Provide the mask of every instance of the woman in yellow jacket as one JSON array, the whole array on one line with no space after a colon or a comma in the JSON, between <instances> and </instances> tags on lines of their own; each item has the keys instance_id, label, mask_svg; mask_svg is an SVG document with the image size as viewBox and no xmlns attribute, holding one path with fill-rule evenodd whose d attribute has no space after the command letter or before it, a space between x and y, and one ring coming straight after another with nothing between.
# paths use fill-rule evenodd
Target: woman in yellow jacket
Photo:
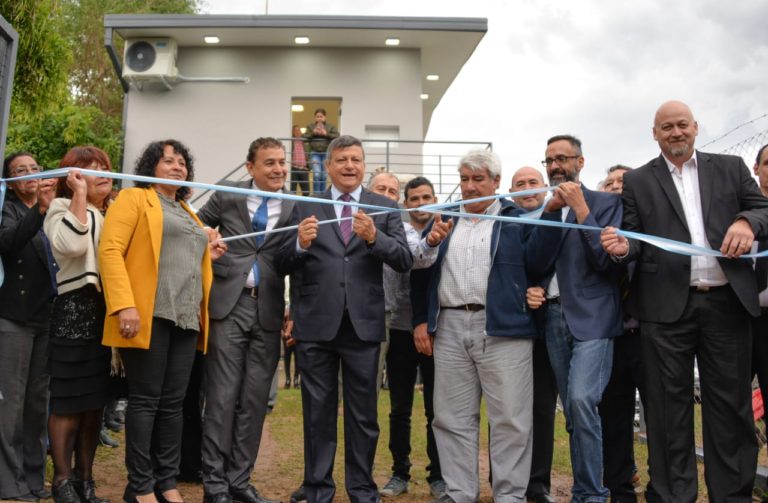
<instances>
[{"instance_id":1,"label":"woman in yellow jacket","mask_svg":"<svg viewBox=\"0 0 768 503\"><path fill-rule=\"evenodd\" d=\"M173 185L136 183L136 187L122 190L107 212L99 248L99 261L107 309L103 341L106 346L119 347L129 387L128 407L126 414L126 464L129 481L123 499L130 503L181 502L182 498L176 487L180 455L182 424L182 407L196 349L206 350L208 329L207 303L212 279L212 262L225 252L226 246L207 234L199 220L184 201L190 189ZM193 179L192 159L185 145L173 140L150 143L137 161L135 174L182 181Z\"/></svg>"}]
</instances>

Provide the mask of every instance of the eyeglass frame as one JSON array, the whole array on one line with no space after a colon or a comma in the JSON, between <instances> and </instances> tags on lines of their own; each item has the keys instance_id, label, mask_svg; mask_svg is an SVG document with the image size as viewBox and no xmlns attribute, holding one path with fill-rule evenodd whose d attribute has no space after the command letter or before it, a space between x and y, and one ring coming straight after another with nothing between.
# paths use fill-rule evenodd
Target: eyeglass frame
<instances>
[{"instance_id":1,"label":"eyeglass frame","mask_svg":"<svg viewBox=\"0 0 768 503\"><path fill-rule=\"evenodd\" d=\"M576 159L582 156L580 155L576 155L568 156L560 154L552 158L547 158L541 161L542 166L546 168L550 166L557 161L557 164L561 166L570 159Z\"/></svg>"},{"instance_id":2,"label":"eyeglass frame","mask_svg":"<svg viewBox=\"0 0 768 503\"><path fill-rule=\"evenodd\" d=\"M11 173L11 177L19 177L28 175L38 173L44 170L43 166L36 165L31 166L24 166L15 168Z\"/></svg>"}]
</instances>

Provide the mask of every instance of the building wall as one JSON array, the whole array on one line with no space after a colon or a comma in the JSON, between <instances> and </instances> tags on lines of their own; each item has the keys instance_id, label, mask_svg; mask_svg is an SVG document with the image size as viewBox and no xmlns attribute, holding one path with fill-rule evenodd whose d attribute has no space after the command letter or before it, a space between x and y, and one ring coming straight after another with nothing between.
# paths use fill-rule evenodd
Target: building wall
<instances>
[{"instance_id":1,"label":"building wall","mask_svg":"<svg viewBox=\"0 0 768 503\"><path fill-rule=\"evenodd\" d=\"M339 97L342 101L341 132L364 138L366 125L395 125L400 127L399 139L422 140L421 68L419 50L291 48L265 49L243 47L179 47L177 67L184 77L220 77L243 76L251 78L249 83L177 83L171 91L160 90L153 84L142 91L132 88L127 97L126 111L124 171L132 171L135 160L147 142L174 137L189 146L195 158L196 181L213 183L244 161L249 143L259 136L289 137L291 132L291 97ZM415 146L401 145L402 149L413 150Z\"/></svg>"}]
</instances>

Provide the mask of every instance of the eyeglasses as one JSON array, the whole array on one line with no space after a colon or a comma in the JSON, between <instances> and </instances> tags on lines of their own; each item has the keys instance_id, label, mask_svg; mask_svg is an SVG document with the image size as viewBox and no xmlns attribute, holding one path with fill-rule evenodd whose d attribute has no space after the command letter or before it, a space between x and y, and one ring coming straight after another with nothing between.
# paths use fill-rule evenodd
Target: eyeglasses
<instances>
[{"instance_id":1,"label":"eyeglasses","mask_svg":"<svg viewBox=\"0 0 768 503\"><path fill-rule=\"evenodd\" d=\"M564 155L558 155L553 158L547 158L541 162L542 166L546 167L551 166L556 161L558 165L562 165L567 162L568 159L574 159L580 157L579 155L568 156Z\"/></svg>"},{"instance_id":2,"label":"eyeglasses","mask_svg":"<svg viewBox=\"0 0 768 503\"><path fill-rule=\"evenodd\" d=\"M39 173L43 168L34 164L33 166L22 166L18 167L11 172L12 176L16 177L25 176L25 175Z\"/></svg>"}]
</instances>

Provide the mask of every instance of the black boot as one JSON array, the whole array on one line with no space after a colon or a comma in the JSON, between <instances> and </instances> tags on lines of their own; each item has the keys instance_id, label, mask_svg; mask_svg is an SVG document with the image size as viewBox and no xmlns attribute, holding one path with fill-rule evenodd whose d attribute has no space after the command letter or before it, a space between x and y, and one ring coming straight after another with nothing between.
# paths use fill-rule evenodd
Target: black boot
<instances>
[{"instance_id":1,"label":"black boot","mask_svg":"<svg viewBox=\"0 0 768 503\"><path fill-rule=\"evenodd\" d=\"M76 491L73 481L66 479L57 484L52 487L52 496L55 503L82 503Z\"/></svg>"},{"instance_id":2,"label":"black boot","mask_svg":"<svg viewBox=\"0 0 768 503\"><path fill-rule=\"evenodd\" d=\"M82 503L110 503L109 500L100 498L95 494L95 484L92 479L85 481L71 481Z\"/></svg>"}]
</instances>

